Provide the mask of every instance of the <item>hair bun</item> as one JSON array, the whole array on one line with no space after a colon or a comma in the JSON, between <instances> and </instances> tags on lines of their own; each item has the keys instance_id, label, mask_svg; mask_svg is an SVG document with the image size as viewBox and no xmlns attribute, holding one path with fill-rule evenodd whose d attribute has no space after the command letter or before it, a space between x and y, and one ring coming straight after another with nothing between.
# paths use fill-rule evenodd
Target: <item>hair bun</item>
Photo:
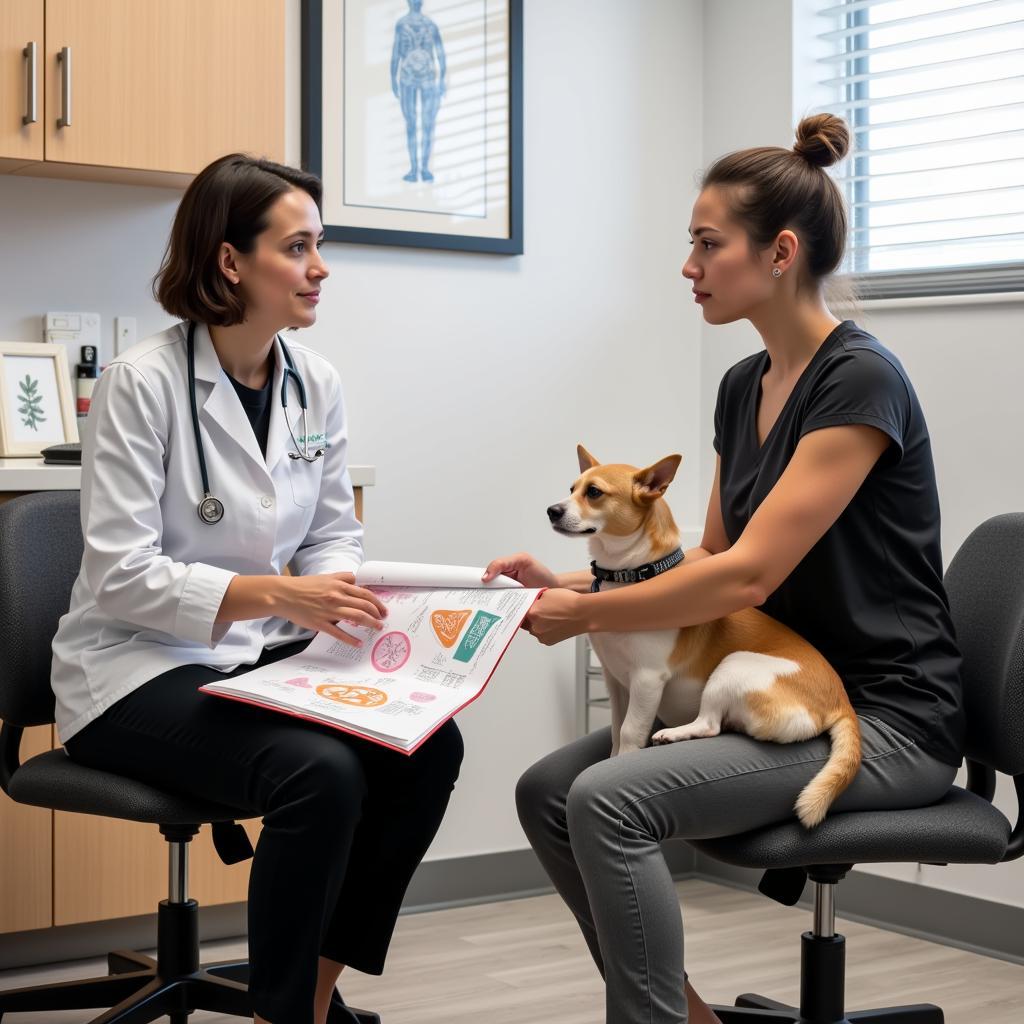
<instances>
[{"instance_id":1,"label":"hair bun","mask_svg":"<svg viewBox=\"0 0 1024 1024\"><path fill-rule=\"evenodd\" d=\"M796 129L797 137L793 152L815 166L825 168L845 158L850 146L850 134L845 121L836 115L828 113L803 118Z\"/></svg>"}]
</instances>

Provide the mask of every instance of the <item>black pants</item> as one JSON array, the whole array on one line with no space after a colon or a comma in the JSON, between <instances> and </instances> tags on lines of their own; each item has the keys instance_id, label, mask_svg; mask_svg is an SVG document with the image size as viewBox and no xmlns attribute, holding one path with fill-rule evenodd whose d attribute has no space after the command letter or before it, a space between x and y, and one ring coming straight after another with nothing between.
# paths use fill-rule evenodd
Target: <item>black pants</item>
<instances>
[{"instance_id":1,"label":"black pants","mask_svg":"<svg viewBox=\"0 0 1024 1024\"><path fill-rule=\"evenodd\" d=\"M138 779L167 791L216 801L264 818L251 870L248 897L250 984L256 1013L274 1024L312 1024L319 955L374 975L381 973L404 893L442 820L463 759L462 739L454 721L449 721L410 757L314 722L198 692L198 686L225 675L203 665L188 665L157 676L117 702L65 743L68 754L78 763ZM265 664L302 651L308 640L265 651L258 664Z\"/></svg>"}]
</instances>

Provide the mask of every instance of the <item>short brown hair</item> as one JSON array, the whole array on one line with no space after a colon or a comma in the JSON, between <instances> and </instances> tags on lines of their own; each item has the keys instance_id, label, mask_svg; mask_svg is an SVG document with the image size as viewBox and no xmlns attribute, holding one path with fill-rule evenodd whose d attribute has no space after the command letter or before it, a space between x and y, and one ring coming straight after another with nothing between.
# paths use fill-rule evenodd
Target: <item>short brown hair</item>
<instances>
[{"instance_id":1,"label":"short brown hair","mask_svg":"<svg viewBox=\"0 0 1024 1024\"><path fill-rule=\"evenodd\" d=\"M161 266L153 281L153 295L170 316L215 326L228 326L242 322L245 315L245 300L219 270L218 255L222 243L227 242L244 254L252 251L257 236L267 228L267 210L280 195L295 189L307 192L321 210L322 184L312 173L236 152L220 158L203 169L190 184L179 204Z\"/></svg>"},{"instance_id":2,"label":"short brown hair","mask_svg":"<svg viewBox=\"0 0 1024 1024\"><path fill-rule=\"evenodd\" d=\"M724 187L732 216L746 229L754 249L763 249L770 245L781 231L788 228L797 235L805 251L807 272L814 283L820 282L840 265L845 250L847 231L847 215L842 193L824 168L842 159L848 151L850 138L846 123L838 116L826 113L802 119L797 129L797 141L792 150L775 147L752 148L728 154L715 161L702 177L701 187L715 186Z\"/></svg>"}]
</instances>

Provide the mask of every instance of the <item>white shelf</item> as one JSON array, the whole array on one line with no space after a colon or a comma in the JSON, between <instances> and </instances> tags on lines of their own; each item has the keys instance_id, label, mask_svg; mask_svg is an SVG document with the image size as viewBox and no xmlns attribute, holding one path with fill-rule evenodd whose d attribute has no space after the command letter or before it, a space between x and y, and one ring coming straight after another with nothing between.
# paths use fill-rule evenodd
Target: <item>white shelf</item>
<instances>
[{"instance_id":1,"label":"white shelf","mask_svg":"<svg viewBox=\"0 0 1024 1024\"><path fill-rule=\"evenodd\" d=\"M1 458L0 463L0 492L11 492L79 489L81 466L64 466L46 465L41 458ZM353 487L368 487L375 485L375 466L349 466Z\"/></svg>"},{"instance_id":2,"label":"white shelf","mask_svg":"<svg viewBox=\"0 0 1024 1024\"><path fill-rule=\"evenodd\" d=\"M74 490L80 488L80 467L46 465L41 458L2 458L0 462L0 491L21 491Z\"/></svg>"},{"instance_id":3,"label":"white shelf","mask_svg":"<svg viewBox=\"0 0 1024 1024\"><path fill-rule=\"evenodd\" d=\"M366 487L375 485L375 466L361 466L349 466L349 470L351 481L354 487Z\"/></svg>"}]
</instances>

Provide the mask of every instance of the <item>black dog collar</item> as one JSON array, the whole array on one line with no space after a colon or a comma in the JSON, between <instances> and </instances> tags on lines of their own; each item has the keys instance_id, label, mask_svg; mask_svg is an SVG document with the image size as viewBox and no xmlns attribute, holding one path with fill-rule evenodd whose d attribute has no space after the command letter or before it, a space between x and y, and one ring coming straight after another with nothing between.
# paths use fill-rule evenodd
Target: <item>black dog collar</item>
<instances>
[{"instance_id":1,"label":"black dog collar","mask_svg":"<svg viewBox=\"0 0 1024 1024\"><path fill-rule=\"evenodd\" d=\"M634 583L650 579L675 567L684 560L684 554L681 548L677 548L674 552L655 562L647 563L636 568L617 570L611 570L599 567L595 561L591 561L591 573L595 578L591 586L591 592L598 592L601 582Z\"/></svg>"}]
</instances>

